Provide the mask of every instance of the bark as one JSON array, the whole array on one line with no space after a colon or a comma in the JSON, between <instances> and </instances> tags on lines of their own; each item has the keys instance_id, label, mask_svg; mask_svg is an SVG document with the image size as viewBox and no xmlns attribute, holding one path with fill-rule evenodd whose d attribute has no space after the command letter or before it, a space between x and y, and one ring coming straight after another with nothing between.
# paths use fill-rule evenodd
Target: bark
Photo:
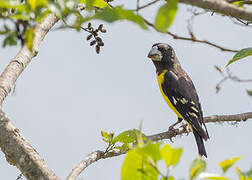
<instances>
[{"instance_id":1,"label":"bark","mask_svg":"<svg viewBox=\"0 0 252 180\"><path fill-rule=\"evenodd\" d=\"M10 62L3 72L0 77L0 107L1 107L4 100L11 90L11 89L14 85L17 79L23 71L31 61L32 58L37 55L39 46L42 41L47 33L53 26L58 20L58 18L53 14L49 14L41 23L36 25L34 29L34 33L35 35L33 43L33 49L32 53L27 47L28 46L23 46L18 53Z\"/></svg>"},{"instance_id":2,"label":"bark","mask_svg":"<svg viewBox=\"0 0 252 180\"><path fill-rule=\"evenodd\" d=\"M223 0L179 0L180 3L182 3L191 5L199 7L210 11L219 13L224 15L229 16L247 21L252 22L252 11L250 10L239 7L237 7Z\"/></svg>"},{"instance_id":3,"label":"bark","mask_svg":"<svg viewBox=\"0 0 252 180\"><path fill-rule=\"evenodd\" d=\"M0 110L0 147L5 155L6 158L9 163L18 167L19 169L26 178L30 180L60 180L49 168L44 161L36 151L27 141L22 135L19 131L10 120L6 117L4 113ZM30 62L33 57L38 53L38 48L47 33L59 19L53 14L49 14L41 23L36 25L34 29L34 34L33 49L32 53L26 46L23 46L19 52L11 61L0 76L0 109L4 100L10 91L12 87L15 83L17 79L26 67Z\"/></svg>"},{"instance_id":4,"label":"bark","mask_svg":"<svg viewBox=\"0 0 252 180\"><path fill-rule=\"evenodd\" d=\"M27 179L32 180L60 180L46 164L44 161L36 151L27 141L22 135L19 131L0 109L0 146L2 151L5 155L7 161L12 165L13 165L17 166L22 173Z\"/></svg>"}]
</instances>

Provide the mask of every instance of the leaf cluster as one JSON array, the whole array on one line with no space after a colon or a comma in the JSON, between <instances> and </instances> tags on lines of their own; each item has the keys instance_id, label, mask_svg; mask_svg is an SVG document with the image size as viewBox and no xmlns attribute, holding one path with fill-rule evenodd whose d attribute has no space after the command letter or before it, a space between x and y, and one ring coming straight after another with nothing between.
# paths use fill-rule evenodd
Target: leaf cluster
<instances>
[{"instance_id":1,"label":"leaf cluster","mask_svg":"<svg viewBox=\"0 0 252 180\"><path fill-rule=\"evenodd\" d=\"M121 180L158 180L171 180L178 179L171 174L172 170L175 166L178 167L179 162L184 161L181 158L182 152L182 148L174 148L168 144L163 145L161 142L153 142L149 141L145 143L142 141L128 151L125 158L121 168ZM207 164L201 157L194 160L191 164L189 170L189 177L184 179L188 179L192 180L196 179L217 180L230 180L230 178L225 177L226 172L241 158L237 157L233 158L222 161L218 164L222 171L221 174L207 172ZM243 172L237 167L235 167L238 176L240 180L252 180L252 169L247 172ZM159 167L161 161L166 167L166 173L163 173Z\"/></svg>"},{"instance_id":2,"label":"leaf cluster","mask_svg":"<svg viewBox=\"0 0 252 180\"><path fill-rule=\"evenodd\" d=\"M85 23L96 19L111 23L118 21L126 20L134 23L138 25L143 29L147 29L147 25L145 19L133 10L124 9L121 5L113 7L107 3L109 1L99 0L56 0L58 1L50 0L2 0L0 3L0 20L3 20L4 24L0 29L0 35L4 36L3 47L17 45L19 40L23 46L25 43L31 51L34 35L34 29L35 25L41 22L48 14L52 13L56 14L59 19L62 19L65 24L64 28L73 28L79 31L84 28L81 26ZM166 31L173 21L177 10L177 0L168 0L158 11L156 16L155 25L157 29L162 32ZM95 39L91 44L94 45L96 42L96 52L100 53L100 47L104 45L103 41L92 34ZM66 25L67 20L71 21L71 25ZM90 13L82 13L81 10L85 10ZM93 36L88 36L89 40Z\"/></svg>"},{"instance_id":3,"label":"leaf cluster","mask_svg":"<svg viewBox=\"0 0 252 180\"><path fill-rule=\"evenodd\" d=\"M104 142L108 143L108 147L107 147L106 151L108 151L114 148L119 149L125 151L129 150L132 147L137 144L138 139L141 138L142 140L146 140L146 136L138 130L136 129L131 129L133 130L128 130L123 132L116 136L115 137L114 133L110 133L103 131L101 131L102 139Z\"/></svg>"}]
</instances>

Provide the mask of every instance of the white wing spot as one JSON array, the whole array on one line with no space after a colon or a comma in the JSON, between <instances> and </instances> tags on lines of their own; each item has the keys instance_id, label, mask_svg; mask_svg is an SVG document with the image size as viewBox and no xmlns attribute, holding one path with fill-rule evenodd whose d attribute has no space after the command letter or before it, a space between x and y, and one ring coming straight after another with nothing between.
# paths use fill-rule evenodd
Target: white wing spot
<instances>
[{"instance_id":1,"label":"white wing spot","mask_svg":"<svg viewBox=\"0 0 252 180\"><path fill-rule=\"evenodd\" d=\"M196 117L197 119L198 116L194 113L189 112L190 115Z\"/></svg>"},{"instance_id":2,"label":"white wing spot","mask_svg":"<svg viewBox=\"0 0 252 180\"><path fill-rule=\"evenodd\" d=\"M196 112L198 112L198 110L194 107L193 106L190 108Z\"/></svg>"},{"instance_id":3,"label":"white wing spot","mask_svg":"<svg viewBox=\"0 0 252 180\"><path fill-rule=\"evenodd\" d=\"M177 101L174 97L172 97L173 99L174 104L176 105Z\"/></svg>"},{"instance_id":4,"label":"white wing spot","mask_svg":"<svg viewBox=\"0 0 252 180\"><path fill-rule=\"evenodd\" d=\"M185 104L189 101L184 98L178 100L183 104Z\"/></svg>"}]
</instances>

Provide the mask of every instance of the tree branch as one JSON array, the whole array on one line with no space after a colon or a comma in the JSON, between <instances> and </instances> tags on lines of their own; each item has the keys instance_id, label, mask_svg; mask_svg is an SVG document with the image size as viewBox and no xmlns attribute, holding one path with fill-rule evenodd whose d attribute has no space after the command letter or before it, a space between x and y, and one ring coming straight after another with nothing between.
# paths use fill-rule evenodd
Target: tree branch
<instances>
[{"instance_id":1,"label":"tree branch","mask_svg":"<svg viewBox=\"0 0 252 180\"><path fill-rule=\"evenodd\" d=\"M17 166L22 173L27 179L32 180L59 180L59 179L54 173L47 165L44 161L36 151L27 141L22 135L19 131L6 116L0 109L0 146L2 151L5 155L7 161L12 165Z\"/></svg>"},{"instance_id":2,"label":"tree branch","mask_svg":"<svg viewBox=\"0 0 252 180\"><path fill-rule=\"evenodd\" d=\"M252 119L252 112L246 112L248 113L243 113L232 115L216 115L205 117L204 118L204 122L209 123L221 122L219 123L227 122L236 122L247 121L248 119Z\"/></svg>"},{"instance_id":3,"label":"tree branch","mask_svg":"<svg viewBox=\"0 0 252 180\"><path fill-rule=\"evenodd\" d=\"M17 128L11 122L5 115L1 110L0 111L0 147L4 153L8 162L13 165L17 166L27 179L36 180L60 180L46 164L36 151L27 141L21 134ZM49 14L41 23L36 25L34 29L33 51L32 52L28 49L26 45L21 48L19 52L11 61L0 76L0 108L1 109L3 102L5 98L9 93L12 87L15 83L17 79L22 72L30 62L32 58L36 56L38 52L38 48L47 33L59 19L53 14Z\"/></svg>"},{"instance_id":4,"label":"tree branch","mask_svg":"<svg viewBox=\"0 0 252 180\"><path fill-rule=\"evenodd\" d=\"M91 153L74 168L69 175L68 174L67 180L75 180L83 170L85 170L88 166L97 161L101 159L104 159L121 155L126 153L128 151L124 151L117 149L113 149L109 151L108 152L99 150ZM232 115L216 115L205 117L204 118L205 123L210 123L221 122L219 123L228 122L236 122L247 121L248 119L252 119L252 112L246 112L248 113L244 113ZM169 129L168 131L148 136L147 135L147 140L157 141L167 139L171 139L176 136L182 134L187 133L186 128L182 126L181 127L174 129Z\"/></svg>"},{"instance_id":5,"label":"tree branch","mask_svg":"<svg viewBox=\"0 0 252 180\"><path fill-rule=\"evenodd\" d=\"M187 4L195 6L215 12L228 16L232 16L232 17L248 21L252 22L252 11L243 8L237 7L223 0L179 0L180 4L181 3Z\"/></svg>"},{"instance_id":6,"label":"tree branch","mask_svg":"<svg viewBox=\"0 0 252 180\"><path fill-rule=\"evenodd\" d=\"M31 59L37 55L39 46L42 41L47 33L58 20L58 18L53 14L49 14L41 23L36 25L34 29L34 34L33 49L32 53L25 44L20 50L18 54L13 58L9 64L5 69L1 75L0 78L0 107L2 107L2 104L4 100L11 90L17 79L29 63L30 63Z\"/></svg>"}]
</instances>

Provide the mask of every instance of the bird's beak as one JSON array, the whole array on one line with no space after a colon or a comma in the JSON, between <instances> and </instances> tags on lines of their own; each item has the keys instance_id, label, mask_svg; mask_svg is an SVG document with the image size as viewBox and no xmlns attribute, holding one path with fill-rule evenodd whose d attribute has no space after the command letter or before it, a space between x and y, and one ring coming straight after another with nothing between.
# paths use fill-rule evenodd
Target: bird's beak
<instances>
[{"instance_id":1,"label":"bird's beak","mask_svg":"<svg viewBox=\"0 0 252 180\"><path fill-rule=\"evenodd\" d=\"M148 54L148 58L150 58L154 61L161 61L162 57L162 55L160 51L156 48L153 47Z\"/></svg>"}]
</instances>

